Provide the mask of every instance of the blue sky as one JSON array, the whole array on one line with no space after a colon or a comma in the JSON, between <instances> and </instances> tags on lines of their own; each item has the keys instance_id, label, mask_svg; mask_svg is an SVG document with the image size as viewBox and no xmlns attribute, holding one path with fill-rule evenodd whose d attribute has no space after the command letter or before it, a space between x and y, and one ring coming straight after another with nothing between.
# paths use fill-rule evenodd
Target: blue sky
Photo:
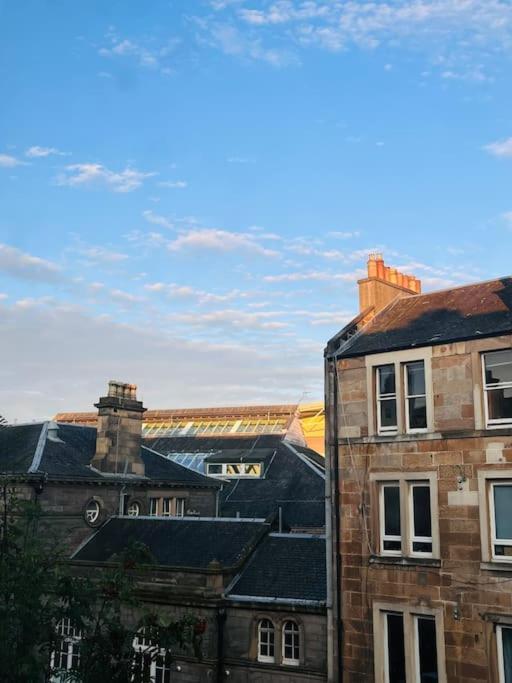
<instances>
[{"instance_id":1,"label":"blue sky","mask_svg":"<svg viewBox=\"0 0 512 683\"><path fill-rule=\"evenodd\" d=\"M507 0L268 1L264 0L78 0L0 1L0 336L3 354L0 411L11 419L28 420L68 409L88 409L111 377L136 383L147 407L167 407L312 400L322 397L322 350L325 342L357 312L357 280L364 272L367 252L381 250L387 262L421 278L426 290L509 274L512 233L512 4Z\"/></svg>"}]
</instances>

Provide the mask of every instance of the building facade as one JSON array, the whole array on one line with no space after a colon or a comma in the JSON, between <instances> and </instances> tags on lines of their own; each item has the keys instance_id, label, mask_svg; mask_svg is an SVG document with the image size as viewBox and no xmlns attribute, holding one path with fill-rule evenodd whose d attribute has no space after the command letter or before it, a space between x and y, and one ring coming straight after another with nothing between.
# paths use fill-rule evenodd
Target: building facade
<instances>
[{"instance_id":1,"label":"building facade","mask_svg":"<svg viewBox=\"0 0 512 683\"><path fill-rule=\"evenodd\" d=\"M329 524L329 571L334 589L328 597L330 681L390 683L436 681L447 683L507 683L512 680L512 395L512 277L423 295L418 282L385 267L381 257L370 257L367 278L360 282L361 314L330 341L326 349L327 489L333 512Z\"/></svg>"}]
</instances>

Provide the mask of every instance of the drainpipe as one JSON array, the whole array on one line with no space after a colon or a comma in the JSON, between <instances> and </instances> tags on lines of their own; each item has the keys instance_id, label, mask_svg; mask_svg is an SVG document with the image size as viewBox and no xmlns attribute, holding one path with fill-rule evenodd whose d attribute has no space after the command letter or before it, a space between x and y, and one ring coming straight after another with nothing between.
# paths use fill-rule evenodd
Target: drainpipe
<instances>
[{"instance_id":1,"label":"drainpipe","mask_svg":"<svg viewBox=\"0 0 512 683\"><path fill-rule=\"evenodd\" d=\"M341 635L341 593L340 589L341 563L338 541L340 534L339 478L338 457L338 426L337 422L338 406L338 395L336 379L336 358L326 354L324 365L325 380L324 395L326 410L325 454L326 460L325 471L326 475L325 486L326 526L327 629L327 647L328 683L338 683L342 680L341 661L342 644Z\"/></svg>"},{"instance_id":2,"label":"drainpipe","mask_svg":"<svg viewBox=\"0 0 512 683\"><path fill-rule=\"evenodd\" d=\"M224 627L226 619L226 611L224 607L219 607L216 614L217 626L217 672L216 683L223 683L224 679Z\"/></svg>"}]
</instances>

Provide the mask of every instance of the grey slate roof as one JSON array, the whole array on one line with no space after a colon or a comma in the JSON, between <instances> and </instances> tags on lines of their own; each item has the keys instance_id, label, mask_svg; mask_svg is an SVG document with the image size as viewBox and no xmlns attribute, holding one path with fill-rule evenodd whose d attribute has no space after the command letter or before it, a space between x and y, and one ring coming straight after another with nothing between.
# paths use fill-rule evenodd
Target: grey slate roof
<instances>
[{"instance_id":1,"label":"grey slate roof","mask_svg":"<svg viewBox=\"0 0 512 683\"><path fill-rule=\"evenodd\" d=\"M232 456L236 452L237 462L264 462L264 474L263 478L251 478L222 480L223 487L220 493L220 515L226 517L240 516L246 518L256 517L267 518L281 508L284 529L297 528L322 528L325 524L325 483L323 475L323 459L312 450L291 444L279 437L271 436L237 438L220 436L207 438L193 437L170 437L144 441L170 458L203 469L205 462L232 462Z\"/></svg>"},{"instance_id":2,"label":"grey slate roof","mask_svg":"<svg viewBox=\"0 0 512 683\"><path fill-rule=\"evenodd\" d=\"M396 299L374 317L361 331L340 347L340 339L346 328L327 344L326 354L341 357L354 357L373 353L439 344L512 333L512 276L494 280L421 295Z\"/></svg>"},{"instance_id":3,"label":"grey slate roof","mask_svg":"<svg viewBox=\"0 0 512 683\"><path fill-rule=\"evenodd\" d=\"M113 517L90 538L73 556L73 560L86 561L98 563L108 562L114 555L119 553L133 542L145 543L155 559L156 565L174 567L185 567L193 569L205 569L213 561L220 562L224 568L236 567L248 554L264 533L269 530L269 526L261 521L237 520L191 519L139 517L135 518L123 517Z\"/></svg>"},{"instance_id":4,"label":"grey slate roof","mask_svg":"<svg viewBox=\"0 0 512 683\"><path fill-rule=\"evenodd\" d=\"M228 594L233 600L237 597L268 599L279 601L294 600L322 602L326 600L326 549L324 537L307 537L295 534L285 535L270 533L258 547L230 588Z\"/></svg>"},{"instance_id":5,"label":"grey slate roof","mask_svg":"<svg viewBox=\"0 0 512 683\"><path fill-rule=\"evenodd\" d=\"M0 430L0 473L23 475L32 474L45 474L49 479L84 480L105 480L107 476L89 467L95 452L96 436L96 428L65 424L59 425L58 441L48 439L46 435L47 423L7 426ZM145 466L145 479L201 487L219 487L219 482L215 480L181 466L142 445L141 456ZM116 478L109 475L108 479L112 481ZM137 480L131 476L131 481Z\"/></svg>"}]
</instances>

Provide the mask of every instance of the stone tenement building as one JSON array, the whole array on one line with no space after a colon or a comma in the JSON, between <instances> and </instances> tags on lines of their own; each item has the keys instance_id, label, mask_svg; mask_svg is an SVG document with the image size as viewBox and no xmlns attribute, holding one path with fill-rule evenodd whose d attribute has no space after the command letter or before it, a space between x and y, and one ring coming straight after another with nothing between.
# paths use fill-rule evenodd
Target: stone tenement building
<instances>
[{"instance_id":1,"label":"stone tenement building","mask_svg":"<svg viewBox=\"0 0 512 683\"><path fill-rule=\"evenodd\" d=\"M359 282L361 314L330 341L326 349L327 489L332 505L329 575L333 576L334 593L328 597L329 680L350 683L427 683L509 683L512 679L512 278L508 277L422 295L418 281L386 267L380 256L371 256L368 265L368 277Z\"/></svg>"},{"instance_id":2,"label":"stone tenement building","mask_svg":"<svg viewBox=\"0 0 512 683\"><path fill-rule=\"evenodd\" d=\"M139 577L138 589L143 605L165 617L180 617L187 613L207 620L201 660L177 652L171 664L163 658L153 661L151 675L152 683L221 683L303 683L326 681L326 595L324 475L322 457L305 446L290 442L283 431L242 436L235 431L220 437L166 436L142 439L143 408L134 386L110 381L108 394L97 402L98 414L91 426L51 422L6 427L0 430L0 475L16 486L19 495L39 501L51 538L59 538L69 549L73 571L93 575L111 565L115 555L135 541L147 545L156 562ZM58 665L68 670L79 652L80 637L64 622L57 627L63 636ZM144 638L134 640L134 650L144 649ZM138 616L126 613L127 621Z\"/></svg>"}]
</instances>

